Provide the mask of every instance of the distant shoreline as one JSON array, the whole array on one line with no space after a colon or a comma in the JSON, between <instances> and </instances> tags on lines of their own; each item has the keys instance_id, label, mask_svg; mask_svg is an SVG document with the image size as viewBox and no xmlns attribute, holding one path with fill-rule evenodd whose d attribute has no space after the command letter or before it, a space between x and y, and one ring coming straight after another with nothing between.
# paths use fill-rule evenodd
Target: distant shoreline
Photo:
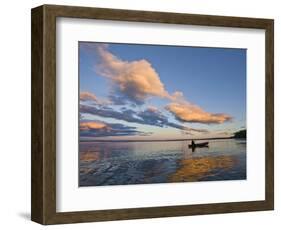
<instances>
[{"instance_id":1,"label":"distant shoreline","mask_svg":"<svg viewBox=\"0 0 281 230\"><path fill-rule=\"evenodd\" d=\"M80 142L166 142L183 141L188 141L195 140L193 141L206 140L212 140L229 139L246 139L244 138L236 138L233 136L229 137L223 137L211 138L191 139L170 139L152 140L80 140Z\"/></svg>"}]
</instances>

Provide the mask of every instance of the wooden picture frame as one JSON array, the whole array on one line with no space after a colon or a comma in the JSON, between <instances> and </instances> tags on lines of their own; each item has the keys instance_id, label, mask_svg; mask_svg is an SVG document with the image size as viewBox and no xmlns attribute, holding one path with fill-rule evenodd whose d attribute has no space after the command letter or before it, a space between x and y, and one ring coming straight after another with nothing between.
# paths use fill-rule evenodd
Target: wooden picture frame
<instances>
[{"instance_id":1,"label":"wooden picture frame","mask_svg":"<svg viewBox=\"0 0 281 230\"><path fill-rule=\"evenodd\" d=\"M109 9L50 5L45 5L32 9L32 130L32 193L31 220L43 224L58 224L82 222L102 221L179 216L222 213L268 210L274 210L274 77L273 72L274 66L274 20L266 19L231 17L187 14L154 12ZM137 22L162 23L196 25L226 27L249 28L264 29L266 36L266 59L266 132L265 175L266 179L265 188L265 201L238 202L207 204L173 206L104 210L96 211L56 212L56 21L56 17L66 17L91 19L114 20Z\"/></svg>"}]
</instances>

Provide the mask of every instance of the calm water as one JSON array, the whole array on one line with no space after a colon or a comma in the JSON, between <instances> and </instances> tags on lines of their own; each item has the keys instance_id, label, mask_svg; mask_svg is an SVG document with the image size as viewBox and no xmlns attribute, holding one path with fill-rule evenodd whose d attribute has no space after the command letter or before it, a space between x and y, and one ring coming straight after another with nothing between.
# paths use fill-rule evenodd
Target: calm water
<instances>
[{"instance_id":1,"label":"calm water","mask_svg":"<svg viewBox=\"0 0 281 230\"><path fill-rule=\"evenodd\" d=\"M227 140L209 140L209 148L198 148L193 152L188 147L189 142L185 141L159 142L131 142L127 143L119 142L80 142L80 173L79 182L80 186L122 185L129 184L163 183L174 182L208 181L227 180L239 180L246 179L246 140L241 140L229 139Z\"/></svg>"}]
</instances>

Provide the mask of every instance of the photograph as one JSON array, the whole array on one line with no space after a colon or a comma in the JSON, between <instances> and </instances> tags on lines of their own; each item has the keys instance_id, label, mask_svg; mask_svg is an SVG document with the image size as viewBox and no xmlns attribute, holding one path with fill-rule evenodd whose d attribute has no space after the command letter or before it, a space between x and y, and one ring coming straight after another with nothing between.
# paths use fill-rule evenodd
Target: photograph
<instances>
[{"instance_id":1,"label":"photograph","mask_svg":"<svg viewBox=\"0 0 281 230\"><path fill-rule=\"evenodd\" d=\"M157 218L275 210L274 187L274 79L274 18L261 18L247 13L230 15L226 12L221 14L194 14L188 10L160 11L133 10L118 8L45 4L31 9L31 205L30 220L44 225Z\"/></svg>"},{"instance_id":2,"label":"photograph","mask_svg":"<svg viewBox=\"0 0 281 230\"><path fill-rule=\"evenodd\" d=\"M78 45L79 55L79 186L95 186L163 183L236 180L243 180L247 178L246 169L246 49L213 47L198 47L163 45L131 44L103 43L80 41Z\"/></svg>"}]
</instances>

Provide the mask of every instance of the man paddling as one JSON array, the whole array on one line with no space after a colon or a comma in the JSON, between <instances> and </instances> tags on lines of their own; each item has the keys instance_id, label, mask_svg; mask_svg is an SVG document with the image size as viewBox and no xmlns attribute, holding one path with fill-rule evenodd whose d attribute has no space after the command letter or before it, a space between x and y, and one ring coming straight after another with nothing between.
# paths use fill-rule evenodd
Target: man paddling
<instances>
[{"instance_id":1,"label":"man paddling","mask_svg":"<svg viewBox=\"0 0 281 230\"><path fill-rule=\"evenodd\" d=\"M191 142L192 147L195 147L195 143L193 139Z\"/></svg>"}]
</instances>

